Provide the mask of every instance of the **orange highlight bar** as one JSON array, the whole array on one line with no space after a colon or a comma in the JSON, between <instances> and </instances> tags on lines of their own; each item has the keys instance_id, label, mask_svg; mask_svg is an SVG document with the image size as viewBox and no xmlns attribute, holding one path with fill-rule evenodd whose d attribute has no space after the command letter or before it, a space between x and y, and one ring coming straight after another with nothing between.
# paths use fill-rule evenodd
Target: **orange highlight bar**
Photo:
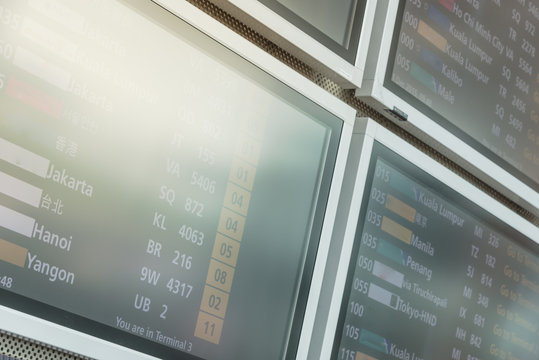
<instances>
[{"instance_id":1,"label":"orange highlight bar","mask_svg":"<svg viewBox=\"0 0 539 360\"><path fill-rule=\"evenodd\" d=\"M222 210L218 227L218 232L231 238L240 242L242 239L246 218L224 207Z\"/></svg>"},{"instance_id":2,"label":"orange highlight bar","mask_svg":"<svg viewBox=\"0 0 539 360\"><path fill-rule=\"evenodd\" d=\"M229 180L246 189L250 191L252 190L256 173L256 167L253 166L239 159L235 158L232 163Z\"/></svg>"},{"instance_id":3,"label":"orange highlight bar","mask_svg":"<svg viewBox=\"0 0 539 360\"><path fill-rule=\"evenodd\" d=\"M262 143L253 139L249 137L240 137L236 146L236 150L235 155L236 155L255 166L258 164L262 146Z\"/></svg>"},{"instance_id":4,"label":"orange highlight bar","mask_svg":"<svg viewBox=\"0 0 539 360\"><path fill-rule=\"evenodd\" d=\"M28 249L4 240L0 238L0 260L7 262L20 267L24 267L28 251Z\"/></svg>"},{"instance_id":5,"label":"orange highlight bar","mask_svg":"<svg viewBox=\"0 0 539 360\"><path fill-rule=\"evenodd\" d=\"M240 243L221 234L217 233L216 236L213 250L212 257L230 266L235 267L237 262L240 245Z\"/></svg>"},{"instance_id":6,"label":"orange highlight bar","mask_svg":"<svg viewBox=\"0 0 539 360\"><path fill-rule=\"evenodd\" d=\"M224 319L228 303L229 294L214 288L206 285L204 291L201 303L200 309L203 311L216 316Z\"/></svg>"},{"instance_id":7,"label":"orange highlight bar","mask_svg":"<svg viewBox=\"0 0 539 360\"><path fill-rule=\"evenodd\" d=\"M219 344L224 322L223 320L219 318L209 314L200 311L198 317L194 334L194 336L215 344Z\"/></svg>"},{"instance_id":8,"label":"orange highlight bar","mask_svg":"<svg viewBox=\"0 0 539 360\"><path fill-rule=\"evenodd\" d=\"M372 357L361 352L356 352L356 356L355 360L377 360L376 358Z\"/></svg>"},{"instance_id":9,"label":"orange highlight bar","mask_svg":"<svg viewBox=\"0 0 539 360\"><path fill-rule=\"evenodd\" d=\"M230 293L232 283L234 276L234 268L219 262L211 258L207 276L206 283L211 286L222 290L226 292Z\"/></svg>"},{"instance_id":10,"label":"orange highlight bar","mask_svg":"<svg viewBox=\"0 0 539 360\"><path fill-rule=\"evenodd\" d=\"M384 216L382 220L381 229L385 232L404 242L409 245L411 242L412 235L412 231L390 219Z\"/></svg>"},{"instance_id":11,"label":"orange highlight bar","mask_svg":"<svg viewBox=\"0 0 539 360\"><path fill-rule=\"evenodd\" d=\"M222 205L246 217L248 209L251 193L248 191L231 182L229 182L225 193L225 197Z\"/></svg>"},{"instance_id":12,"label":"orange highlight bar","mask_svg":"<svg viewBox=\"0 0 539 360\"><path fill-rule=\"evenodd\" d=\"M420 20L417 32L421 35L435 46L441 51L445 53L446 52L447 40L441 35L427 24L424 21Z\"/></svg>"},{"instance_id":13,"label":"orange highlight bar","mask_svg":"<svg viewBox=\"0 0 539 360\"><path fill-rule=\"evenodd\" d=\"M385 203L386 208L390 210L409 221L415 223L416 209L408 205L392 195L388 194L386 200L386 205Z\"/></svg>"}]
</instances>

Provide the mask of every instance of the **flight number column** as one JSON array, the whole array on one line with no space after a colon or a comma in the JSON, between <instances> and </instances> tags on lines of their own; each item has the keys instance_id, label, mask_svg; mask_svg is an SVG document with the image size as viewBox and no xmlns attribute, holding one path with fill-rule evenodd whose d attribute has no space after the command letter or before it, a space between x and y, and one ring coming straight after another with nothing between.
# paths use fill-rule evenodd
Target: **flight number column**
<instances>
[{"instance_id":1,"label":"flight number column","mask_svg":"<svg viewBox=\"0 0 539 360\"><path fill-rule=\"evenodd\" d=\"M473 237L470 233L470 243L467 247L468 257L468 263L462 271L465 275L462 290L462 298L456 314L457 318L457 324L454 335L457 342L451 351L451 359L460 360L463 352L467 352L466 360L479 360L486 351L484 338L485 330L488 326L489 311L492 307L490 299L496 296L492 291L497 267L497 258L496 251L499 247L500 239L493 233L487 230L480 224L473 224Z\"/></svg>"},{"instance_id":2,"label":"flight number column","mask_svg":"<svg viewBox=\"0 0 539 360\"><path fill-rule=\"evenodd\" d=\"M173 314L175 309L169 313L170 304L177 306L179 302L172 300L179 297L185 300L189 300L196 286L178 277L179 273L185 278L196 261L189 252L184 250L186 246L178 242L168 241L168 238L174 239L178 236L187 243L191 243L198 248L204 245L204 233L189 222L190 217L203 218L204 204L195 200L188 194L184 201L180 200L181 192L185 187L183 173L186 167L179 154L187 148L185 143L186 135L178 131L173 131L171 135L167 137L167 154L159 163L161 167L161 181L159 187L151 190L156 191L159 207L154 209L151 219L151 236L144 245L147 262L140 268L139 280L146 285L135 293L133 305L136 310L149 314L155 314L159 319L166 320ZM150 339L154 338L154 330L148 330L144 335ZM161 300L161 304L154 310L156 299ZM130 330L118 322L117 326L125 330ZM153 287L164 291L154 290Z\"/></svg>"}]
</instances>

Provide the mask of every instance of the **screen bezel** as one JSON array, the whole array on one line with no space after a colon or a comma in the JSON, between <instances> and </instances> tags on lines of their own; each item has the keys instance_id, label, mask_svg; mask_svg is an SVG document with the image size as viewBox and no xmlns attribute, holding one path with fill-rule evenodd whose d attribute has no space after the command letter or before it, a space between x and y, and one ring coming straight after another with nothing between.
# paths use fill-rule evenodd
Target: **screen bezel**
<instances>
[{"instance_id":1,"label":"screen bezel","mask_svg":"<svg viewBox=\"0 0 539 360\"><path fill-rule=\"evenodd\" d=\"M290 337L294 345L285 350L288 358L294 358L298 345L306 329L301 320L308 317L307 305L314 301L308 293L316 292L316 281L310 286L313 273L320 272L321 262L315 259L324 255L316 248L324 248L329 240L327 234L331 232L333 211L331 207L335 208L346 155L355 114L353 109L325 93L302 77L221 24L210 18L188 3L175 4L175 8L167 10L156 4L149 1L135 5L123 0L122 1L129 9L140 13L164 28L182 29L196 34L213 47L225 52L236 62L240 61L242 65L242 73L246 71L258 73L270 81L270 89L277 93L271 86L285 88L296 95L304 104L308 103L334 118L332 127L331 144L335 157L329 160L328 165L323 171L323 184L325 200L317 202L314 220L317 228L314 232L321 242L309 241L305 262L309 267L300 278L298 286L303 292L297 299L297 307L292 311ZM0 306L0 315L3 319L0 330L15 334L62 349L94 358L154 358L141 352L149 352L161 358L175 358L180 355L187 358L196 358L192 355L174 350L99 323L6 291L1 291L6 306Z\"/></svg>"},{"instance_id":2,"label":"screen bezel","mask_svg":"<svg viewBox=\"0 0 539 360\"><path fill-rule=\"evenodd\" d=\"M338 263L338 268L332 278L324 284L324 290L332 293L329 307L320 311L320 321L326 322L326 326L320 358L325 360L331 358L336 343L338 347L338 324L342 324L342 305L346 298L344 295L349 293L350 285L349 281L351 265L360 249L355 240L362 229L362 221L369 202L364 200L369 197L373 171L376 157L380 152L380 146L385 147L387 152L405 160L411 168L420 170L423 178L427 178L427 185L432 184L446 188L445 192L463 202L484 215L485 223L496 224L492 227L503 233L511 232L521 239L519 244L532 249L535 253L539 253L539 234L536 226L530 223L488 195L385 128L370 119L364 119L363 127L354 133L352 146L358 142L362 143L362 153L349 158L348 168L357 169L357 172L345 174L355 179L349 187L342 189L342 198L350 198L348 205L342 201L340 205L345 214L347 226L342 239L333 239L334 242L342 242Z\"/></svg>"},{"instance_id":3,"label":"screen bezel","mask_svg":"<svg viewBox=\"0 0 539 360\"><path fill-rule=\"evenodd\" d=\"M405 2L400 0L381 0L378 4L373 32L365 74L365 78L371 79L366 82L364 87L356 90L356 95L381 112L386 114L388 118L442 153L487 184L536 215L539 214L539 184L525 179L521 173L468 135L464 133L446 120L439 121L436 114L417 100L407 98L407 94L396 85L387 84L386 80L392 69L393 61L391 57L396 49L393 45L400 29L396 21L399 9L403 11ZM407 115L406 122L399 116L394 116L394 111ZM444 121L449 126L444 126Z\"/></svg>"},{"instance_id":4,"label":"screen bezel","mask_svg":"<svg viewBox=\"0 0 539 360\"><path fill-rule=\"evenodd\" d=\"M361 87L364 76L364 72L376 5L376 0L366 0L361 23L354 27L354 31L359 31L357 39L350 38L354 43L348 51L329 37L281 4L276 1L229 0L223 2L216 0L209 0L218 6L223 8L244 23L299 59L330 78L338 84L346 88L354 88ZM356 8L363 8L361 1Z\"/></svg>"},{"instance_id":5,"label":"screen bezel","mask_svg":"<svg viewBox=\"0 0 539 360\"><path fill-rule=\"evenodd\" d=\"M356 64L357 54L363 21L361 14L365 14L366 6L366 2L358 1L354 10L353 21L350 31L349 46L345 46L338 43L299 15L295 13L279 1L275 0L258 0L272 10L325 46L347 61L351 64Z\"/></svg>"}]
</instances>

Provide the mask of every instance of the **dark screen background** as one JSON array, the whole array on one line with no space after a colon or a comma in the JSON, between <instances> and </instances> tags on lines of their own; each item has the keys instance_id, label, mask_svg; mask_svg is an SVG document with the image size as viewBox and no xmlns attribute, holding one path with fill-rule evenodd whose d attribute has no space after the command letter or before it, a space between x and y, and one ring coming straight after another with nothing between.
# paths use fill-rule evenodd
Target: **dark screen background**
<instances>
[{"instance_id":1,"label":"dark screen background","mask_svg":"<svg viewBox=\"0 0 539 360\"><path fill-rule=\"evenodd\" d=\"M536 342L539 329L539 260L536 243L501 222L409 162L380 144L376 144L370 167L343 299L333 354L333 359L393 359L398 358L421 359L491 359L510 354L516 359L539 359L539 349Z\"/></svg>"},{"instance_id":2,"label":"dark screen background","mask_svg":"<svg viewBox=\"0 0 539 360\"><path fill-rule=\"evenodd\" d=\"M407 0L401 1L386 78L386 84L420 110L496 162L535 189L539 181L539 76L535 51L539 44L537 33L539 29L539 2L531 0L503 2L493 1Z\"/></svg>"}]
</instances>

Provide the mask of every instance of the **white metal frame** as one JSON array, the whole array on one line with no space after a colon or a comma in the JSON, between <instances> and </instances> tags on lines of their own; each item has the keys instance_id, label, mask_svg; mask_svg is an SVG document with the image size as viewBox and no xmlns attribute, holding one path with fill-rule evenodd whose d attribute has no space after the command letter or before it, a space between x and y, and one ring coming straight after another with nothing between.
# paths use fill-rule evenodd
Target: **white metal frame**
<instances>
[{"instance_id":1,"label":"white metal frame","mask_svg":"<svg viewBox=\"0 0 539 360\"><path fill-rule=\"evenodd\" d=\"M356 90L356 95L381 112L387 114L386 109L392 109L396 108L408 115L407 121L403 122L396 118L389 117L396 123L445 155L489 185L537 216L539 216L539 193L513 175L479 152L405 101L384 86L384 82L396 20L399 0L380 0L377 7L376 16L362 88Z\"/></svg>"},{"instance_id":2,"label":"white metal frame","mask_svg":"<svg viewBox=\"0 0 539 360\"><path fill-rule=\"evenodd\" d=\"M355 63L352 64L340 56L263 4L255 0L209 0L230 12L241 20L284 49L327 76L344 88L355 88L361 86L364 72L366 59L372 30L376 5L376 0L366 0L365 16L363 20Z\"/></svg>"},{"instance_id":3,"label":"white metal frame","mask_svg":"<svg viewBox=\"0 0 539 360\"><path fill-rule=\"evenodd\" d=\"M356 122L351 148L361 148L361 152L350 154L346 175L347 180L341 192L341 201L339 205L339 217L340 223L336 225L333 237L333 245L336 249L334 256L328 260L328 269L332 269L331 273L326 275L323 291L331 294L329 300L325 303L321 303L317 320L319 326L324 329L323 333L313 337L312 342L311 358L329 359L331 354L352 250L357 229L358 219L364 195L367 172L371 159L372 150L375 142L380 143L402 156L408 161L451 188L498 219L539 244L539 233L538 228L468 182L371 119L363 118ZM314 352L316 343L320 343L318 351Z\"/></svg>"},{"instance_id":4,"label":"white metal frame","mask_svg":"<svg viewBox=\"0 0 539 360\"><path fill-rule=\"evenodd\" d=\"M325 262L330 244L337 206L356 114L354 109L323 90L222 24L185 1L167 0L151 0L170 11L184 21L211 37L293 89L297 91L343 120L343 124L335 170L333 176L312 282L300 339L298 354L308 348L322 284L322 277L325 271ZM0 330L14 334L70 352L98 359L156 359L150 356L69 328L0 305Z\"/></svg>"}]
</instances>

